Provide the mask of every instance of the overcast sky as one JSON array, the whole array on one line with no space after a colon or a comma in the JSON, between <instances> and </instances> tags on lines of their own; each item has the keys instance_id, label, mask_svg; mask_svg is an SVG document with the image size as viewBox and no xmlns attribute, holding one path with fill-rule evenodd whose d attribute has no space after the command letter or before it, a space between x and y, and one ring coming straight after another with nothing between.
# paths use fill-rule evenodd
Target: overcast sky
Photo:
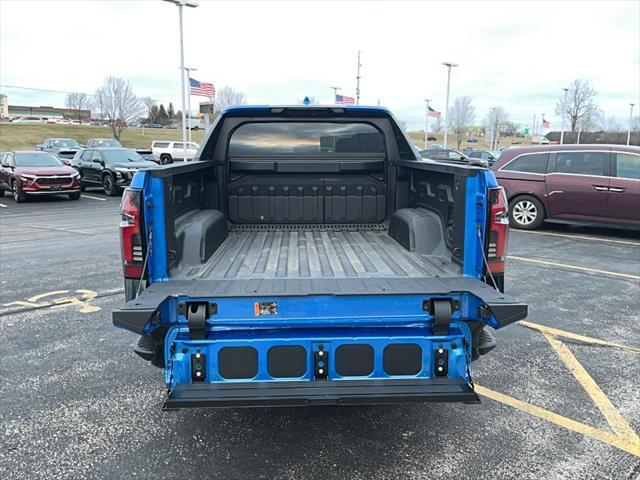
<instances>
[{"instance_id":1,"label":"overcast sky","mask_svg":"<svg viewBox=\"0 0 640 480\"><path fill-rule=\"evenodd\" d=\"M559 129L554 107L562 88L576 78L589 80L598 93L598 103L608 116L613 115L626 125L630 102L640 103L640 1L430 2L385 2L379 1L335 2L199 1L200 7L184 11L186 65L198 68L192 77L221 87L227 85L244 92L250 104L291 104L308 95L328 104L332 99L331 86L342 86L342 94L355 96L357 50L362 50L361 104L381 104L392 109L412 129L422 128L425 97L431 99L435 110L445 110L446 70L440 63L448 60L461 65L452 72L451 97L470 95L476 108L476 123L480 125L491 105L503 105L512 120L526 125L542 113ZM92 93L107 75L114 75L130 80L137 94L180 105L179 80L178 8L161 0L65 1L0 0L0 91L8 95L10 104L63 106L64 95L11 88L6 85Z\"/></svg>"}]
</instances>

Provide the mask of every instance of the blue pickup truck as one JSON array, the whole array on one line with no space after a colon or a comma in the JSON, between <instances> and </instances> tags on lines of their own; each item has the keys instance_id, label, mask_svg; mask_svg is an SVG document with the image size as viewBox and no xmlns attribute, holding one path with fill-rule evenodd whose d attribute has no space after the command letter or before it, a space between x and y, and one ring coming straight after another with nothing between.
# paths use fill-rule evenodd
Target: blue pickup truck
<instances>
[{"instance_id":1,"label":"blue pickup truck","mask_svg":"<svg viewBox=\"0 0 640 480\"><path fill-rule=\"evenodd\" d=\"M478 402L471 375L471 362L496 346L492 331L527 317L527 306L504 294L504 271L508 226L506 197L489 169L421 158L391 113L386 108L353 106L238 106L224 110L210 130L194 161L138 172L122 198L120 227L126 303L112 313L114 325L140 335L134 352L165 372L167 392L164 408L276 406L416 402Z\"/></svg>"}]
</instances>

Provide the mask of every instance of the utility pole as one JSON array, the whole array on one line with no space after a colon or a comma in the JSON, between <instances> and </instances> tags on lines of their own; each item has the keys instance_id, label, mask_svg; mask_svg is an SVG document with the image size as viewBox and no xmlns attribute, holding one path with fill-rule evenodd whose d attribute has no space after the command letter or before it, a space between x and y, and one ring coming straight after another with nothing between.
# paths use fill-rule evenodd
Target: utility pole
<instances>
[{"instance_id":1,"label":"utility pole","mask_svg":"<svg viewBox=\"0 0 640 480\"><path fill-rule=\"evenodd\" d=\"M541 123L540 133L539 140L539 145L541 145L543 136L542 134L543 132L545 119L544 118L544 112L541 117L542 118Z\"/></svg>"},{"instance_id":2,"label":"utility pole","mask_svg":"<svg viewBox=\"0 0 640 480\"><path fill-rule=\"evenodd\" d=\"M425 151L427 149L428 139L428 122L430 109L429 106L430 99L423 99L426 103L426 107L425 128L424 143L424 147Z\"/></svg>"},{"instance_id":3,"label":"utility pole","mask_svg":"<svg viewBox=\"0 0 640 480\"><path fill-rule=\"evenodd\" d=\"M191 109L190 100L191 96L190 91L191 91L190 82L190 75L192 71L197 71L197 68L189 67L185 67L185 70L187 74L187 78L189 81L189 86L187 92L188 100L187 105L188 105L187 109L189 117L188 126L188 142L192 142L191 133L192 135L191 126L191 112L190 107Z\"/></svg>"},{"instance_id":4,"label":"utility pole","mask_svg":"<svg viewBox=\"0 0 640 480\"><path fill-rule=\"evenodd\" d=\"M627 146L630 146L631 132L633 120L633 109L635 104L634 103L630 103L630 113L628 131L627 142Z\"/></svg>"},{"instance_id":5,"label":"utility pole","mask_svg":"<svg viewBox=\"0 0 640 480\"><path fill-rule=\"evenodd\" d=\"M565 121L567 101L567 96L569 89L567 88L563 88L564 92L564 96L562 110L562 126L561 131L560 144L563 144L565 125Z\"/></svg>"},{"instance_id":6,"label":"utility pole","mask_svg":"<svg viewBox=\"0 0 640 480\"><path fill-rule=\"evenodd\" d=\"M361 53L359 49L358 51L357 70L357 74L356 81L357 79L356 94L356 104L359 105L360 99L360 69L361 65L360 60L360 55Z\"/></svg>"},{"instance_id":7,"label":"utility pole","mask_svg":"<svg viewBox=\"0 0 640 480\"><path fill-rule=\"evenodd\" d=\"M446 103L445 109L444 134L444 142L443 148L445 149L447 148L448 130L448 118L450 87L451 69L458 66L458 64L443 62L443 65L447 67L448 71L447 78Z\"/></svg>"},{"instance_id":8,"label":"utility pole","mask_svg":"<svg viewBox=\"0 0 640 480\"><path fill-rule=\"evenodd\" d=\"M178 6L179 12L180 49L180 55L181 91L182 113L182 129L183 153L183 160L187 162L187 152L186 143L187 139L186 126L186 109L184 67L184 52L183 29L183 7L186 6L191 8L195 8L199 5L195 2L184 0L164 0L177 6Z\"/></svg>"},{"instance_id":9,"label":"utility pole","mask_svg":"<svg viewBox=\"0 0 640 480\"><path fill-rule=\"evenodd\" d=\"M335 87L333 86L328 88L333 89L334 93L333 99L333 103L336 103L337 93L338 90L342 88L340 87Z\"/></svg>"}]
</instances>

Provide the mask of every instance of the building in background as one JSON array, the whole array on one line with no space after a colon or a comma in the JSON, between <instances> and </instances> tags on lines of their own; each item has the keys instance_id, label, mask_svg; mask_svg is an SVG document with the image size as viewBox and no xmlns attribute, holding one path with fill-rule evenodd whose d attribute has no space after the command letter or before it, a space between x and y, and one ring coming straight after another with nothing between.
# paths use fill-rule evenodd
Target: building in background
<instances>
[{"instance_id":1,"label":"building in background","mask_svg":"<svg viewBox=\"0 0 640 480\"><path fill-rule=\"evenodd\" d=\"M8 98L5 94L0 94L0 118L3 119L9 118L8 102Z\"/></svg>"},{"instance_id":2,"label":"building in background","mask_svg":"<svg viewBox=\"0 0 640 480\"><path fill-rule=\"evenodd\" d=\"M83 123L91 123L91 112L88 110L77 110L65 108L59 108L47 106L31 106L7 105L7 117L12 119L17 117L30 116L40 117L51 122L56 122L64 120L69 121L80 121ZM7 103L7 97L4 96L3 102ZM4 113L1 115L4 117Z\"/></svg>"}]
</instances>

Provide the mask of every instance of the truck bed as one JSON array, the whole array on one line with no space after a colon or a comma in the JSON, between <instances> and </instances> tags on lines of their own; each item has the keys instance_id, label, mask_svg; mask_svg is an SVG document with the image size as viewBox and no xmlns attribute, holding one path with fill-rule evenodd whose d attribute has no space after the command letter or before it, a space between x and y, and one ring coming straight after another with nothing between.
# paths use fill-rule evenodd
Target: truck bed
<instances>
[{"instance_id":1,"label":"truck bed","mask_svg":"<svg viewBox=\"0 0 640 480\"><path fill-rule=\"evenodd\" d=\"M390 236L385 225L334 226L330 225L312 226L290 225L243 225L232 227L227 238L205 265L188 269L179 279L200 280L251 280L286 279L403 278L448 277L459 275L459 268L445 255L426 255L408 251Z\"/></svg>"}]
</instances>

